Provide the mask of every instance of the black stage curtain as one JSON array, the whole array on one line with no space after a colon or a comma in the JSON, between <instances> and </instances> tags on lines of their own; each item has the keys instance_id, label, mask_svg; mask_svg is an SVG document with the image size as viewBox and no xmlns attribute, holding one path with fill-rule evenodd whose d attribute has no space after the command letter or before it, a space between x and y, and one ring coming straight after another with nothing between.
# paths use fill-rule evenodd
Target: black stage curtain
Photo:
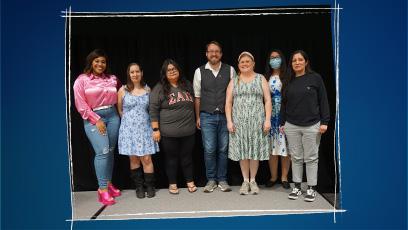
<instances>
[{"instance_id":1,"label":"black stage curtain","mask_svg":"<svg viewBox=\"0 0 408 230\"><path fill-rule=\"evenodd\" d=\"M181 65L183 75L192 82L195 69L206 62L205 47L209 41L216 40L223 45L223 62L230 64L237 70L237 56L243 51L249 51L254 55L256 64L255 69L257 73L264 73L268 52L272 48L280 48L288 59L291 52L300 49L304 50L309 54L312 68L322 76L327 89L331 112L331 119L328 132L322 136L319 159L318 191L323 192L334 192L335 179L334 140L335 92L334 59L332 45L331 16L330 10L321 9L302 11L294 9L288 10L263 9L259 11L242 10L226 11L187 12L195 16L185 16L183 12L168 13L173 17L162 17L152 13L155 17L133 17L87 17L71 17L71 53L70 60L71 80L67 86L70 93L71 133L72 158L74 191L97 190L97 183L93 163L93 150L85 134L82 119L75 108L72 87L76 78L83 70L87 54L95 48L103 48L109 55L108 65L112 73L119 77L122 83L126 83L126 67L131 62L139 62L144 69L144 79L151 88L159 81L159 72L164 59L173 58ZM115 154L113 181L120 189L127 189L132 187L129 176L129 161L127 157ZM198 186L203 186L206 182L201 133L197 131L195 148L193 152L195 180ZM166 175L164 171L163 151L154 155L153 159L157 181L157 187L164 188L168 187ZM228 176L231 185L240 185L242 179L238 162L229 161ZM261 162L257 178L262 185L270 176L267 161ZM239 15L249 13L285 13L285 14ZM180 172L179 187L186 186ZM324 8L329 6L318 6Z\"/></svg>"}]
</instances>

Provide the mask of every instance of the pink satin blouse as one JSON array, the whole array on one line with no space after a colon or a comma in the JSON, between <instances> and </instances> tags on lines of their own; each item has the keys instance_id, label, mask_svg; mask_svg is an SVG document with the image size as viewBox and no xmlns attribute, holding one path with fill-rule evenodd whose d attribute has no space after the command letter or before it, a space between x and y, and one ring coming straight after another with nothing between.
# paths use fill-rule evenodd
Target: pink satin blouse
<instances>
[{"instance_id":1,"label":"pink satin blouse","mask_svg":"<svg viewBox=\"0 0 408 230\"><path fill-rule=\"evenodd\" d=\"M119 81L116 76L112 75L103 74L102 76L98 76L91 74L81 74L75 81L73 88L74 90L75 105L82 118L94 124L100 119L100 116L93 111L93 109L101 106L112 105L117 104L117 91L121 85Z\"/></svg>"}]
</instances>

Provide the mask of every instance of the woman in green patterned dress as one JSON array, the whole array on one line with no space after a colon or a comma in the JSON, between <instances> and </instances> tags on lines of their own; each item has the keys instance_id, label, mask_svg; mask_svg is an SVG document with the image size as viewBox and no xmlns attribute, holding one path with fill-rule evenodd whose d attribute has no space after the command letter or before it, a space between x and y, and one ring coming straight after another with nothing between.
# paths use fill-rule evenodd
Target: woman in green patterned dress
<instances>
[{"instance_id":1,"label":"woman in green patterned dress","mask_svg":"<svg viewBox=\"0 0 408 230\"><path fill-rule=\"evenodd\" d=\"M269 87L267 82L263 75L254 72L254 68L255 64L253 55L245 51L240 54L238 60L239 74L230 81L227 90L225 111L227 120L227 127L229 131L229 150L228 157L232 160L240 162L241 171L244 180L240 189L240 194L242 195L259 193L259 189L255 180L260 160L269 160L270 146L270 139L268 135L271 125L270 121L272 108Z\"/></svg>"}]
</instances>

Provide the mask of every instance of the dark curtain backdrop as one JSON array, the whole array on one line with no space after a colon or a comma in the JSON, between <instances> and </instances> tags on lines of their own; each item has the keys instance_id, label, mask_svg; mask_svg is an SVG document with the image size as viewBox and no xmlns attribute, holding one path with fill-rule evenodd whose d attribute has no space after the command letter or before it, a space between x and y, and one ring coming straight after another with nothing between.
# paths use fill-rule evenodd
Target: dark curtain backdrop
<instances>
[{"instance_id":1,"label":"dark curtain backdrop","mask_svg":"<svg viewBox=\"0 0 408 230\"><path fill-rule=\"evenodd\" d=\"M218 40L223 46L223 62L230 64L237 70L237 57L243 51L249 51L254 55L256 64L255 69L257 73L264 73L268 52L272 48L280 48L288 59L291 52L298 49L304 49L309 55L312 68L322 76L326 86L331 110L331 119L328 132L322 136L319 157L318 191L323 192L334 192L335 179L334 140L335 92L334 60L332 46L331 17L330 10L317 9L305 14L297 10L263 10L254 12L275 13L298 13L296 14L262 15L236 15L240 13L251 13L243 10L220 12L213 11L188 13L196 16L182 16L183 12L171 13L172 17L117 17L73 17L71 23L71 80L67 87L71 94L71 136L74 191L97 190L97 183L93 163L94 152L85 134L82 119L75 108L72 87L77 76L82 73L85 63L85 58L89 52L96 48L103 48L109 55L108 65L112 73L119 77L122 83L126 83L126 67L131 62L139 62L144 69L144 79L151 88L159 81L159 72L164 59L173 57L180 65L184 76L192 82L195 68L206 63L205 46L210 40ZM128 189L132 187L129 176L129 159L116 153L114 166L113 181L120 189ZM202 144L200 131L196 132L196 144L193 152L195 180L197 185L202 186L206 183ZM163 152L158 152L153 157L158 189L168 187L166 175L164 171ZM230 160L228 168L228 177L231 185L240 185L242 181L239 164ZM267 160L260 164L257 180L262 184L270 178ZM186 186L180 173L179 186ZM213 16L203 15L208 13L219 14L227 14L223 16Z\"/></svg>"}]
</instances>

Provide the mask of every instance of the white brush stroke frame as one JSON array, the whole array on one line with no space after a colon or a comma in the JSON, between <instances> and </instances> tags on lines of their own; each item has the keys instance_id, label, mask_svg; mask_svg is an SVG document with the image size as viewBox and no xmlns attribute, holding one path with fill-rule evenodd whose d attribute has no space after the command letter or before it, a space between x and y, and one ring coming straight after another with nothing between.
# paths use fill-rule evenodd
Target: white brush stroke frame
<instances>
[{"instance_id":1,"label":"white brush stroke frame","mask_svg":"<svg viewBox=\"0 0 408 230\"><path fill-rule=\"evenodd\" d=\"M72 156L71 133L71 92L70 94L71 84L71 18L76 17L102 17L100 18L109 17L184 17L207 16L233 16L256 15L279 15L302 14L320 14L329 12L314 12L306 11L309 10L332 10L333 24L332 31L334 31L334 49L335 71L336 103L335 125L334 132L334 147L335 187L335 191L337 191L337 174L339 177L339 188L340 202L342 201L341 184L341 165L340 142L339 98L339 27L340 11L344 8L340 8L340 4L335 0L335 8L273 8L251 9L206 10L182 11L143 12L72 12L70 7L64 11L60 11L65 15L61 15L65 20L65 88L69 84L68 92L66 92L66 101L68 104L66 107L67 129L69 161L71 204L71 219L67 219L71 224L71 229L73 229L73 221L92 221L88 219L74 219L74 212L73 205L74 201L73 190L73 171ZM148 214L152 215L175 214L218 213L260 212L275 211L305 211L302 214L327 213L327 210L280 210L273 209L269 210L226 210L204 211L168 212L143 213L131 214L119 214L122 216L139 216ZM337 201L337 192L334 193L333 218L333 222L336 223L336 212L341 213L347 211L343 209L336 209ZM274 10L278 11L289 10L306 10L305 12L281 12L255 13L261 10ZM190 12L198 13L199 12L209 12L209 11L218 13L200 14L187 14ZM243 13L227 14L231 11L241 11L246 12L251 11L251 13ZM124 218L122 219L95 219L98 220L128 220L131 218ZM267 213L264 215L287 215L289 214L271 213ZM72 15L72 13L89 14L91 15ZM208 218L206 217L182 217L185 218ZM67 52L68 54L68 77L67 74ZM118 216L116 215L101 215L101 217L106 216ZM158 219L156 218L145 218L148 219ZM67 32L68 34L68 44L67 41ZM299 214L301 213L290 213L293 214ZM238 216L246 216L242 214ZM225 217L223 216L215 216L218 217ZM166 218L158 218L161 219L168 219Z\"/></svg>"}]
</instances>

